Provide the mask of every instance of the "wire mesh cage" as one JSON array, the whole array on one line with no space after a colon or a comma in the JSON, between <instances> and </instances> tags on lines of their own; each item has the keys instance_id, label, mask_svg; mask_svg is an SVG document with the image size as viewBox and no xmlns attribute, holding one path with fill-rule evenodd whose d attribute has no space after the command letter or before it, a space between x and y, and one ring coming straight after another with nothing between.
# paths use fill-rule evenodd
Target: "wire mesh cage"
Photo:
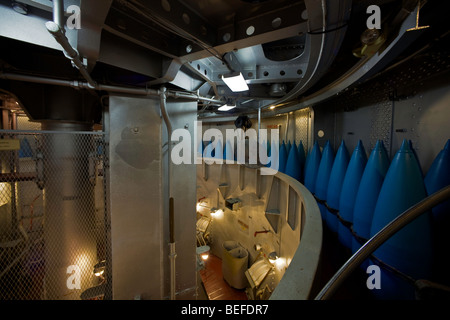
<instances>
[{"instance_id":1,"label":"wire mesh cage","mask_svg":"<svg viewBox=\"0 0 450 320\"><path fill-rule=\"evenodd\" d=\"M51 300L106 299L110 290L106 265L109 259L108 220L106 201L105 182L106 144L104 134L100 132L53 132L37 131L0 131L0 300Z\"/></svg>"}]
</instances>

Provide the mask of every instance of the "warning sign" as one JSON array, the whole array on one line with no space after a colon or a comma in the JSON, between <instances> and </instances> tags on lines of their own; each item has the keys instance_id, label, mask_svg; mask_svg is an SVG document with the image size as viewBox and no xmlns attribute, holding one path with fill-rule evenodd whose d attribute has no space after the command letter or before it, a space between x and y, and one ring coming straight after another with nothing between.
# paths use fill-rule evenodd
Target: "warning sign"
<instances>
[{"instance_id":1,"label":"warning sign","mask_svg":"<svg viewBox=\"0 0 450 320\"><path fill-rule=\"evenodd\" d=\"M9 151L20 150L20 140L14 139L9 139L7 140L0 140L0 151Z\"/></svg>"}]
</instances>

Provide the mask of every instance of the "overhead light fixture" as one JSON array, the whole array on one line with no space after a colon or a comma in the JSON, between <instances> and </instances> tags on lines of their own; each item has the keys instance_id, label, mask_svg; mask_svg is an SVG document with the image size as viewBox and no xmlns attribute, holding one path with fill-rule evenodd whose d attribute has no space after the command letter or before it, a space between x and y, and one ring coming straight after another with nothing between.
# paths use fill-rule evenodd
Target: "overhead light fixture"
<instances>
[{"instance_id":1,"label":"overhead light fixture","mask_svg":"<svg viewBox=\"0 0 450 320\"><path fill-rule=\"evenodd\" d=\"M229 111L237 107L236 106L235 104L234 104L228 103L224 105L217 110L220 111Z\"/></svg>"},{"instance_id":2,"label":"overhead light fixture","mask_svg":"<svg viewBox=\"0 0 450 320\"><path fill-rule=\"evenodd\" d=\"M272 110L276 109L276 107L277 106L273 105L271 106L270 107L271 111Z\"/></svg>"},{"instance_id":3,"label":"overhead light fixture","mask_svg":"<svg viewBox=\"0 0 450 320\"><path fill-rule=\"evenodd\" d=\"M239 92L246 91L250 90L241 72L237 72L239 73L233 73L226 75L222 75L222 79L225 83L233 92Z\"/></svg>"}]
</instances>

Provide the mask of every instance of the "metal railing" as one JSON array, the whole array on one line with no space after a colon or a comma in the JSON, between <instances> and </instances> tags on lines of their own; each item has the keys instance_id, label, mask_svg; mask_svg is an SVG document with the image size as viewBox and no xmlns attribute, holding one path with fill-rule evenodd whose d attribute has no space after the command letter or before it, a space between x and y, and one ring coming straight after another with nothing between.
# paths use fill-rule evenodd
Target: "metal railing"
<instances>
[{"instance_id":1,"label":"metal railing","mask_svg":"<svg viewBox=\"0 0 450 320\"><path fill-rule=\"evenodd\" d=\"M335 274L317 295L314 300L329 300L333 295L355 269L377 249L385 242L405 226L443 201L450 199L450 186L448 186L429 196L407 210L392 221L364 244L339 270Z\"/></svg>"}]
</instances>

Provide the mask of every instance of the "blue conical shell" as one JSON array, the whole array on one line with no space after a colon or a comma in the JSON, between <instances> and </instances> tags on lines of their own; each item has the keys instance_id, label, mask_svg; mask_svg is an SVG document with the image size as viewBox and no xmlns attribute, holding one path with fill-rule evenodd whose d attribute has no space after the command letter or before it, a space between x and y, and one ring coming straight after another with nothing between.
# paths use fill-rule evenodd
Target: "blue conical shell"
<instances>
[{"instance_id":1,"label":"blue conical shell","mask_svg":"<svg viewBox=\"0 0 450 320\"><path fill-rule=\"evenodd\" d=\"M234 155L234 151L232 147L231 142L228 140L227 140L224 148L223 157L224 160L234 161L235 159Z\"/></svg>"},{"instance_id":2,"label":"blue conical shell","mask_svg":"<svg viewBox=\"0 0 450 320\"><path fill-rule=\"evenodd\" d=\"M214 149L214 157L215 159L219 159L223 160L223 150L224 148L221 140L219 140L216 145Z\"/></svg>"},{"instance_id":3,"label":"blue conical shell","mask_svg":"<svg viewBox=\"0 0 450 320\"><path fill-rule=\"evenodd\" d=\"M197 148L197 156L200 157L204 157L205 155L204 150L205 152L205 144L203 140L202 139L199 143L199 144Z\"/></svg>"},{"instance_id":4,"label":"blue conical shell","mask_svg":"<svg viewBox=\"0 0 450 320\"><path fill-rule=\"evenodd\" d=\"M443 253L448 251L450 241L449 243L448 231L450 227L450 199L432 208L432 229L433 233L435 254L434 257L434 279L438 282L450 286L450 276L448 272L448 267L450 264L450 256ZM446 145L442 151L437 156L434 160L424 180L428 195L432 194L449 185L450 185L450 140L448 140Z\"/></svg>"},{"instance_id":5,"label":"blue conical shell","mask_svg":"<svg viewBox=\"0 0 450 320\"><path fill-rule=\"evenodd\" d=\"M304 172L305 168L306 156L304 146L302 141L299 142L298 148L299 162L301 170L301 175L300 182L303 183L304 183Z\"/></svg>"},{"instance_id":6,"label":"blue conical shell","mask_svg":"<svg viewBox=\"0 0 450 320\"><path fill-rule=\"evenodd\" d=\"M375 209L371 229L371 236L373 236L402 213L426 197L426 191L420 167L416 158L407 141L405 140L392 161L383 183ZM402 229L384 243L374 252L374 256L391 266L415 279L428 279L431 275L432 248L431 237L431 215L423 214ZM415 299L414 287L400 278L381 268L381 290L374 290L377 296L386 299Z\"/></svg>"},{"instance_id":7,"label":"blue conical shell","mask_svg":"<svg viewBox=\"0 0 450 320\"><path fill-rule=\"evenodd\" d=\"M358 236L368 240L370 237L370 232L373 215L377 201L384 179L389 168L390 161L382 141L379 140L372 151L361 179L356 198L353 213L353 229ZM357 240L353 239L352 248L354 253L359 249L361 245Z\"/></svg>"},{"instance_id":8,"label":"blue conical shell","mask_svg":"<svg viewBox=\"0 0 450 320\"><path fill-rule=\"evenodd\" d=\"M288 157L287 153L286 146L285 142L283 141L279 149L279 166L278 171L284 173L285 173L287 158Z\"/></svg>"},{"instance_id":9,"label":"blue conical shell","mask_svg":"<svg viewBox=\"0 0 450 320\"><path fill-rule=\"evenodd\" d=\"M437 155L432 164L424 180L426 188L428 195L430 195L449 185L450 185L450 138L446 144L443 150ZM437 206L432 209L433 213L433 219L438 223L442 220L447 220L450 216L447 212L450 212L450 201L447 201Z\"/></svg>"},{"instance_id":10,"label":"blue conical shell","mask_svg":"<svg viewBox=\"0 0 450 320\"><path fill-rule=\"evenodd\" d=\"M316 197L321 200L327 201L326 200L329 180L334 160L334 151L331 146L328 140L323 149L322 154L321 160L317 175L315 190ZM323 221L326 219L326 208L323 204L319 203L319 208L321 212Z\"/></svg>"},{"instance_id":11,"label":"blue conical shell","mask_svg":"<svg viewBox=\"0 0 450 320\"><path fill-rule=\"evenodd\" d=\"M345 176L349 161L349 154L343 140L337 152L330 175L328 187L326 200L329 207L336 210L339 210L339 206L340 196L342 188L342 184ZM338 231L338 220L336 216L332 213L327 210L326 222L331 231L336 232Z\"/></svg>"},{"instance_id":12,"label":"blue conical shell","mask_svg":"<svg viewBox=\"0 0 450 320\"><path fill-rule=\"evenodd\" d=\"M353 223L353 213L354 205L359 186L367 161L367 156L362 141L360 140L353 153L348 166L342 186L339 204L339 210L341 218L349 223ZM352 245L352 234L348 227L341 223L338 224L338 240L346 247L351 249Z\"/></svg>"},{"instance_id":13,"label":"blue conical shell","mask_svg":"<svg viewBox=\"0 0 450 320\"><path fill-rule=\"evenodd\" d=\"M24 139L20 141L20 147L19 154L19 158L28 158L33 156L33 153L31 147L27 138L24 138Z\"/></svg>"},{"instance_id":14,"label":"blue conical shell","mask_svg":"<svg viewBox=\"0 0 450 320\"><path fill-rule=\"evenodd\" d=\"M321 157L321 153L320 148L318 142L315 142L315 143L309 155L308 156L306 169L305 174L305 181L304 185L307 187L310 192L314 194L315 192L315 186L317 177L317 173L320 165Z\"/></svg>"},{"instance_id":15,"label":"blue conical shell","mask_svg":"<svg viewBox=\"0 0 450 320\"><path fill-rule=\"evenodd\" d=\"M290 176L297 180L300 180L301 172L301 170L298 155L298 150L295 144L294 142L294 144L290 149L286 165L286 171L285 173Z\"/></svg>"},{"instance_id":16,"label":"blue conical shell","mask_svg":"<svg viewBox=\"0 0 450 320\"><path fill-rule=\"evenodd\" d=\"M212 158L214 157L214 153L213 142L211 141L207 142L206 143L206 147L205 145L203 156L204 154L204 158Z\"/></svg>"}]
</instances>

